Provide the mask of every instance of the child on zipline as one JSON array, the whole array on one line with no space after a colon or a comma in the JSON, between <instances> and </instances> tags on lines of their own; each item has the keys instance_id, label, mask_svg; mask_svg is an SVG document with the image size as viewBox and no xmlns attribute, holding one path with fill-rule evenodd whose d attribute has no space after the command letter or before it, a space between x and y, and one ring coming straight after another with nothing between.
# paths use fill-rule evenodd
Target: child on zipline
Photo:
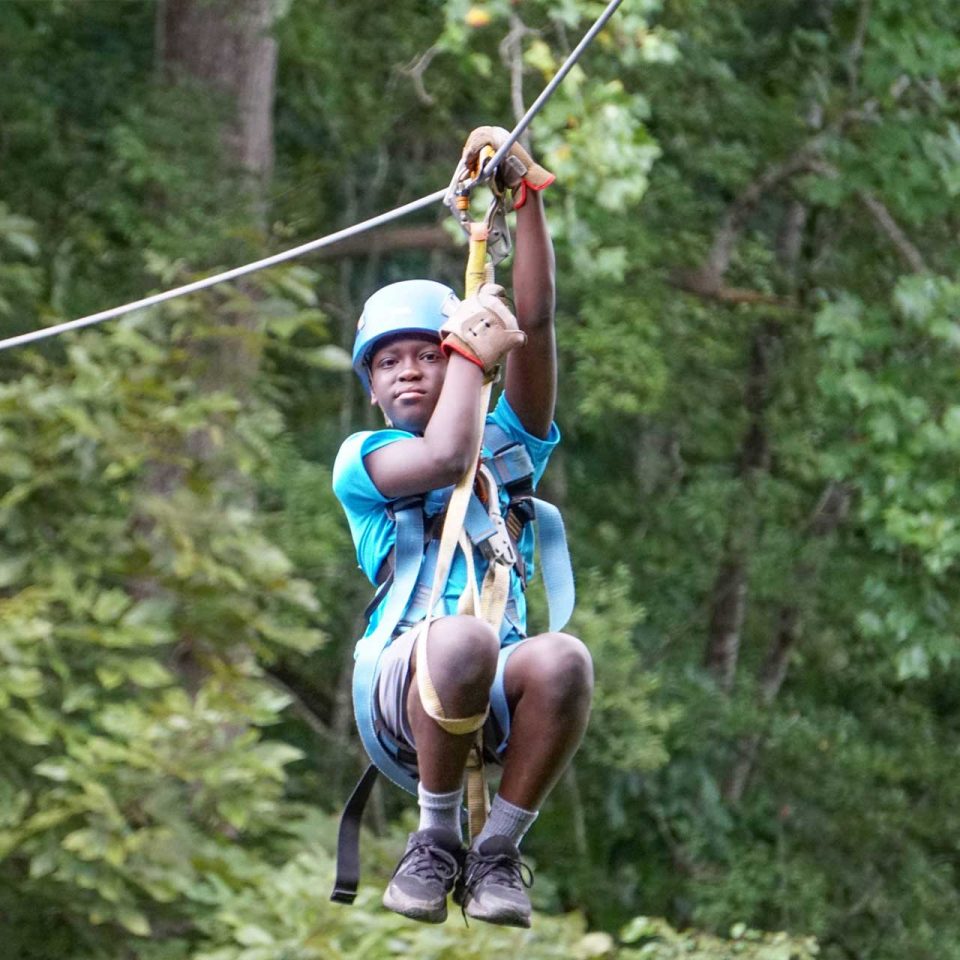
<instances>
[{"instance_id":1,"label":"child on zipline","mask_svg":"<svg viewBox=\"0 0 960 960\"><path fill-rule=\"evenodd\" d=\"M580 743L587 724L593 685L591 656L578 638L556 631L527 638L523 577L533 569L533 529L510 525L518 560L509 575L509 599L500 633L478 616L458 613L458 601L468 579L465 557L457 555L429 632L428 671L446 716L479 718L486 748L504 764L499 788L482 831L464 852L461 831L464 771L476 734L450 732L426 711L418 686L416 646L425 642L417 625L425 614L422 582L377 658L371 691L378 738L417 778L420 822L383 896L384 906L410 918L442 923L450 891L468 916L496 924L530 926L529 875L517 848ZM334 489L347 514L361 568L383 593L365 636L371 637L388 600L397 556L396 512L414 499L424 518L423 551L428 553L451 490L471 464L483 428L478 413L482 386L505 360L504 390L487 422L500 439L522 447L537 482L561 436L553 419L557 387L554 323L554 254L539 192L555 179L516 144L502 167L504 184L513 191L517 220L513 279L516 319L491 283L460 303L451 289L427 280L404 281L383 288L366 301L353 352L355 370L390 427L353 434L341 447L334 469ZM508 137L502 128L480 127L470 135L463 156L471 165L486 143L497 149ZM498 476L499 503L509 520L510 495ZM488 560L478 549L474 561L481 578Z\"/></svg>"}]
</instances>

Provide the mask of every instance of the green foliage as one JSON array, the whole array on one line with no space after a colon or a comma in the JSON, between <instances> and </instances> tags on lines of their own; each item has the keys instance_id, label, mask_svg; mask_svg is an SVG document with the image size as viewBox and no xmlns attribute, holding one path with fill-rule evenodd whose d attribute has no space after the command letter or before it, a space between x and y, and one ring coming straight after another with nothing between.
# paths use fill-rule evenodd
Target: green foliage
<instances>
[{"instance_id":1,"label":"green foliage","mask_svg":"<svg viewBox=\"0 0 960 960\"><path fill-rule=\"evenodd\" d=\"M642 199L648 185L647 175L661 151L643 124L650 114L647 100L625 84L619 71L606 75L595 53L588 69L578 63L538 116L535 146L544 164L557 175L558 200L552 206L551 225L555 236L568 248L577 274L599 281L621 280L627 261L626 250L599 237L595 224L609 222L609 214L619 212ZM535 33L523 51L523 62L534 74L525 82L531 91L538 92L554 75L570 50L548 41L552 29L582 33L603 8L597 5L559 4L528 4L523 11L523 24ZM669 35L649 25L648 18L659 4L614 19L596 41L598 49L616 55L616 61L626 66L671 60L676 50ZM491 22L479 29L465 27L465 4L456 1L447 6L447 28L439 44L445 48L473 50L483 48L496 24L504 24L517 15L507 3L483 5Z\"/></svg>"},{"instance_id":2,"label":"green foliage","mask_svg":"<svg viewBox=\"0 0 960 960\"><path fill-rule=\"evenodd\" d=\"M220 469L237 476L257 466L279 422L260 404L245 405L224 392L197 390L187 345L203 333L197 312L180 310L177 320L153 314L123 321L112 334L90 334L71 343L64 364L24 355L24 375L0 388L0 431L4 437L0 499L3 522L2 672L3 792L9 801L0 835L6 884L19 892L3 909L14 927L27 923L33 911L58 911L75 938L76 956L105 956L118 927L140 938L168 925L190 924L209 902L230 852L263 843L283 819L284 766L301 758L301 751L263 734L291 700L270 683L258 661L270 663L284 648L308 653L321 639L312 622L319 608L313 591L266 535L240 484L217 481ZM208 432L209 456L190 457L201 431Z\"/></svg>"},{"instance_id":3,"label":"green foliage","mask_svg":"<svg viewBox=\"0 0 960 960\"><path fill-rule=\"evenodd\" d=\"M679 933L660 920L638 917L629 924L621 934L621 941L641 948L624 950L619 955L625 958L655 957L663 960L686 957L700 958L743 957L752 960L812 960L819 955L819 950L813 938L793 938L784 933L766 934L750 929L742 922L733 924L729 930L730 941L725 941L701 934Z\"/></svg>"},{"instance_id":4,"label":"green foliage","mask_svg":"<svg viewBox=\"0 0 960 960\"><path fill-rule=\"evenodd\" d=\"M461 285L462 251L378 250L295 266L0 360L0 912L4 950L19 959L258 960L367 956L475 957L522 951L531 957L788 960L821 956L952 960L959 942L956 815L957 659L957 275L957 12L951 0L719 5L697 0L625 4L530 130L534 151L559 178L545 196L558 251L561 451L545 482L563 503L578 570L579 607L572 627L592 648L598 685L588 739L524 845L537 867L535 930L415 926L379 909L378 893L404 841L383 826L403 801L392 791L375 801L363 852L370 877L354 910L328 904L335 817L359 762L346 693L359 616L368 592L330 486L330 465L343 434L376 421L349 372L348 353L361 300L382 282L425 274ZM529 104L603 5L598 0L280 4L275 177L258 205L223 153L219 124L231 105L203 87L166 83L153 46L157 5L13 0L0 5L0 166L0 323L4 336L89 311L329 232L446 184L467 130L480 123L511 125L515 79ZM732 556L744 565L737 670L729 693L702 670L719 569ZM692 284L732 210L738 232L718 287ZM797 627L783 685L764 701L757 679L791 621ZM817 507L832 484L848 492L848 512L819 533ZM728 774L752 743L756 753L741 797L731 796ZM786 179L764 178L806 154L818 161ZM800 203L805 214L790 254L788 226Z\"/></svg>"},{"instance_id":5,"label":"green foliage","mask_svg":"<svg viewBox=\"0 0 960 960\"><path fill-rule=\"evenodd\" d=\"M863 607L857 622L866 637L890 645L899 678L928 677L932 663L949 664L955 656L956 613L953 601L960 557L960 536L955 529L959 503L953 478L960 464L960 418L954 386L959 341L955 319L960 301L960 286L945 278L905 277L893 292L892 306L868 308L852 298L821 309L816 328L828 357L820 380L825 396L838 406L838 421L853 425L838 436L829 451L830 466L841 477L855 477L860 493L859 510L874 550L895 559L895 563L873 574L864 584Z\"/></svg>"},{"instance_id":6,"label":"green foliage","mask_svg":"<svg viewBox=\"0 0 960 960\"><path fill-rule=\"evenodd\" d=\"M596 665L596 692L593 704L592 726L584 746L586 762L599 770L630 772L654 770L668 759L662 738L676 712L656 705L655 696L658 684L655 677L643 668L636 654L635 632L645 618L644 610L631 601L630 575L626 564L619 564L609 575L593 571L579 582L580 601L570 628L589 646Z\"/></svg>"},{"instance_id":7,"label":"green foliage","mask_svg":"<svg viewBox=\"0 0 960 960\"><path fill-rule=\"evenodd\" d=\"M19 315L26 305L34 303L39 294L41 281L40 273L35 264L39 252L36 234L36 225L29 219L11 212L5 204L0 203L0 318L3 322L3 328L12 332L22 327Z\"/></svg>"}]
</instances>

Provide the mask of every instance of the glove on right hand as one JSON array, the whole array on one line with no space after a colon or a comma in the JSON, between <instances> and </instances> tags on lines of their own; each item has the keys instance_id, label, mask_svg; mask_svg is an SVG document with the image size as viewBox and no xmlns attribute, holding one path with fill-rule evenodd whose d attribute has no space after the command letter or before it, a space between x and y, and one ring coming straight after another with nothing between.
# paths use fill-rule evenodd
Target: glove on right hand
<instances>
[{"instance_id":1,"label":"glove on right hand","mask_svg":"<svg viewBox=\"0 0 960 960\"><path fill-rule=\"evenodd\" d=\"M504 185L514 190L514 208L518 209L525 203L528 188L537 191L541 190L553 183L556 176L535 161L524 147L518 143L514 143L501 165L497 175L502 178ZM505 128L494 126L482 126L474 129L468 137L462 152L462 158L470 168L475 166L480 152L484 146L490 145L496 152L507 140L510 134Z\"/></svg>"},{"instance_id":2,"label":"glove on right hand","mask_svg":"<svg viewBox=\"0 0 960 960\"><path fill-rule=\"evenodd\" d=\"M502 299L503 287L495 284L486 283L473 295L463 300L441 328L441 350L447 356L452 352L456 352L475 363L482 368L487 379L493 378L502 359L510 350L525 343L527 338L525 333L519 329L516 319Z\"/></svg>"}]
</instances>

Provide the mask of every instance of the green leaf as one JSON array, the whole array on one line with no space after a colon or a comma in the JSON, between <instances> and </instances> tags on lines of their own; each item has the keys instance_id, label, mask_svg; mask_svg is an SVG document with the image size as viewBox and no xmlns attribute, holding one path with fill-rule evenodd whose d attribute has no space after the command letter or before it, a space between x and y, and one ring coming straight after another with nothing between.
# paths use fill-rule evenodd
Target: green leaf
<instances>
[{"instance_id":1,"label":"green leaf","mask_svg":"<svg viewBox=\"0 0 960 960\"><path fill-rule=\"evenodd\" d=\"M91 612L94 618L98 623L105 624L115 622L130 605L130 599L124 592L117 590L105 590L98 594Z\"/></svg>"},{"instance_id":2,"label":"green leaf","mask_svg":"<svg viewBox=\"0 0 960 960\"><path fill-rule=\"evenodd\" d=\"M127 930L136 936L143 937L149 937L151 934L151 926L147 917L139 911L133 908L126 907L118 910L116 917L117 921Z\"/></svg>"},{"instance_id":3,"label":"green leaf","mask_svg":"<svg viewBox=\"0 0 960 960\"><path fill-rule=\"evenodd\" d=\"M36 764L33 768L34 772L41 776L48 778L56 782L66 782L70 780L72 775L71 770L67 763L53 760L47 760Z\"/></svg>"},{"instance_id":4,"label":"green leaf","mask_svg":"<svg viewBox=\"0 0 960 960\"><path fill-rule=\"evenodd\" d=\"M238 928L234 933L234 937L237 942L246 947L259 946L271 946L275 941L269 932L258 926L253 924L246 924Z\"/></svg>"},{"instance_id":5,"label":"green leaf","mask_svg":"<svg viewBox=\"0 0 960 960\"><path fill-rule=\"evenodd\" d=\"M147 658L138 658L125 664L122 668L129 679L141 687L150 688L157 688L169 685L174 682L174 678L170 671L155 660Z\"/></svg>"}]
</instances>

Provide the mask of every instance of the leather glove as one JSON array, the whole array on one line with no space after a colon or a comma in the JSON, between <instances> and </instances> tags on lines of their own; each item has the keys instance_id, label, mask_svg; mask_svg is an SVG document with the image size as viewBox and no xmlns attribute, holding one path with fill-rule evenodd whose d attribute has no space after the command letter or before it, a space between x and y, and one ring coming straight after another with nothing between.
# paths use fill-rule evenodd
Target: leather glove
<instances>
[{"instance_id":1,"label":"leather glove","mask_svg":"<svg viewBox=\"0 0 960 960\"><path fill-rule=\"evenodd\" d=\"M441 350L447 356L455 352L481 367L487 380L495 377L498 366L508 351L527 342L526 334L520 330L513 314L502 299L503 287L495 284L487 283L481 286L476 294L463 300L441 328Z\"/></svg>"},{"instance_id":2,"label":"leather glove","mask_svg":"<svg viewBox=\"0 0 960 960\"><path fill-rule=\"evenodd\" d=\"M545 188L555 181L555 176L533 160L527 150L518 143L514 143L500 165L496 175L503 185L514 191L514 209L519 209L526 201L528 188L537 191ZM496 151L505 143L510 133L502 127L490 126L481 126L473 130L468 137L463 150L462 158L470 168L475 167L480 151L485 145L489 145Z\"/></svg>"}]
</instances>

